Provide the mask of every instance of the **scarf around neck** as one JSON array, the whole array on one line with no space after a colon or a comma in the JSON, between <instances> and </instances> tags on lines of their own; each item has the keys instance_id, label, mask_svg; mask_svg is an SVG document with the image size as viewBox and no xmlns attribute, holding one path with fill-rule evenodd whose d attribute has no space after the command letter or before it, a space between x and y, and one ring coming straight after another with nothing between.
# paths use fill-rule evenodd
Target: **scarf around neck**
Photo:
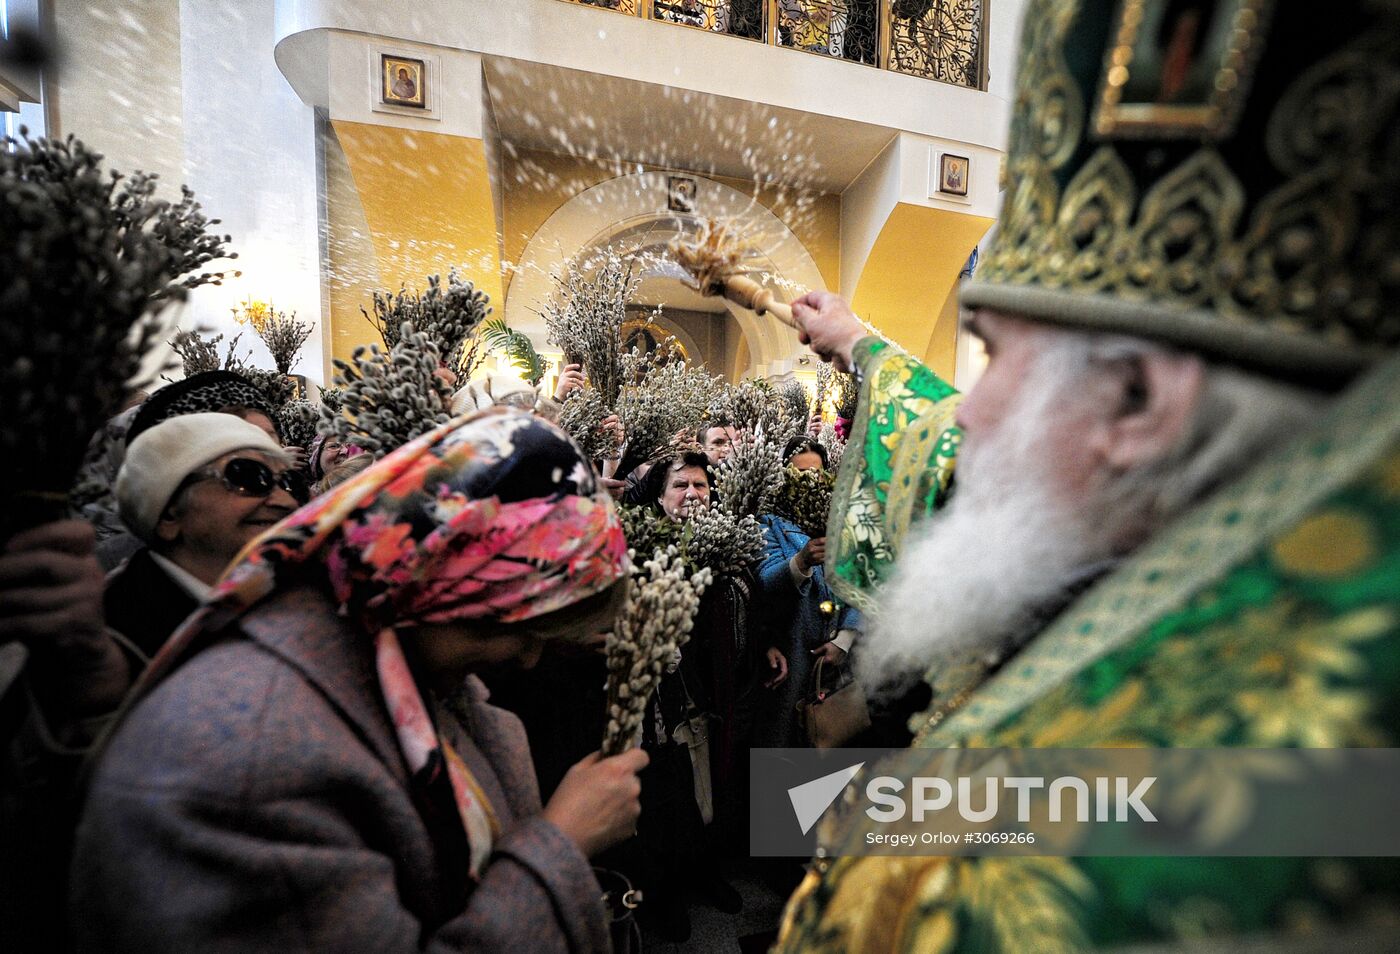
<instances>
[{"instance_id":1,"label":"scarf around neck","mask_svg":"<svg viewBox=\"0 0 1400 954\"><path fill-rule=\"evenodd\" d=\"M223 630L307 566L320 567L338 609L372 637L380 687L410 774L435 773L445 766L470 849L470 873L477 878L499 832L495 814L463 760L433 723L403 651L398 631L421 624L471 620L514 623L559 610L607 589L627 576L627 548L615 509L579 449L559 429L532 415L497 407L459 418L413 441L301 509L250 543L214 588L204 605L181 626L148 667L131 696L138 699L198 646L201 636Z\"/></svg>"}]
</instances>

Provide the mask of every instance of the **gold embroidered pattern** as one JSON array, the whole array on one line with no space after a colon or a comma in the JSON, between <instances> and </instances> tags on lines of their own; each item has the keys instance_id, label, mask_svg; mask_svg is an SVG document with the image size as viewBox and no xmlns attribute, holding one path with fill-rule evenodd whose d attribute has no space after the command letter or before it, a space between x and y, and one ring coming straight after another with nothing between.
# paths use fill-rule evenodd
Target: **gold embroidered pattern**
<instances>
[{"instance_id":1,"label":"gold embroidered pattern","mask_svg":"<svg viewBox=\"0 0 1400 954\"><path fill-rule=\"evenodd\" d=\"M914 745L943 748L986 733L1048 694L1084 668L1138 636L1154 621L1179 610L1229 569L1242 563L1262 542L1279 538L1296 527L1311 510L1347 484L1357 473L1391 459L1389 450L1400 438L1400 406L1393 401L1400 388L1400 359L1393 359L1363 380L1310 431L1187 515L1084 596L1016 656L1015 662L987 681L969 701L937 725L921 728Z\"/></svg>"},{"instance_id":2,"label":"gold embroidered pattern","mask_svg":"<svg viewBox=\"0 0 1400 954\"><path fill-rule=\"evenodd\" d=\"M1143 150L1146 144L1101 144L1068 176L1085 138L1085 97L1061 55L1081 5L1073 0L1040 0L1028 12L1008 164L1009 185L1000 226L966 295L976 307L978 290L1014 286L1132 302L1134 317L1098 323L1149 331L1189 316L1195 337L1250 334L1251 346L1230 345L1234 354L1305 338L1323 347L1359 354L1400 343L1400 229L1386 185L1396 181L1394 119L1400 98L1400 31L1373 29L1295 77L1261 124L1267 132L1250 169L1238 168L1240 149L1204 144L1175 162L1145 188L1125 161L1126 149ZM1263 42L1241 37L1244 22L1262 22L1270 5L1240 0L1225 64L1236 63L1231 94L1244 91L1243 69ZM1195 133L1207 139L1234 124L1235 99L1210 100L1211 119ZM1254 194L1248 192L1243 181L1278 184ZM1064 320L1075 321L1076 305L1063 303ZM1109 73L1120 55L1110 42ZM1095 125L1104 124L1101 102Z\"/></svg>"},{"instance_id":3,"label":"gold embroidered pattern","mask_svg":"<svg viewBox=\"0 0 1400 954\"><path fill-rule=\"evenodd\" d=\"M1232 16L1218 16L1219 25L1202 21L1202 13L1186 9L1171 23L1158 20L1168 12L1165 3L1149 6L1145 0L1127 0L1120 12L1115 42L1108 49L1094 122L1095 134L1107 138L1150 136L1156 138L1185 137L1221 138L1232 131L1248 92L1252 68L1263 46L1271 3L1266 0L1236 0ZM1157 62L1142 62L1150 56Z\"/></svg>"}]
</instances>

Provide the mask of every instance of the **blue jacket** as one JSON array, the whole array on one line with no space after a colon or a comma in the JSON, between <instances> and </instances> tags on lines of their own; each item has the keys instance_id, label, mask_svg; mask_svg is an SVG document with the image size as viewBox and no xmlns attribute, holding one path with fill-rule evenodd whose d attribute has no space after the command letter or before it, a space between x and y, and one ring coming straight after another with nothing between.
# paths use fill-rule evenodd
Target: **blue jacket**
<instances>
[{"instance_id":1,"label":"blue jacket","mask_svg":"<svg viewBox=\"0 0 1400 954\"><path fill-rule=\"evenodd\" d=\"M811 576L799 584L794 580L788 563L811 539L791 522L773 515L760 517L765 532L765 553L758 569L760 599L756 602L763 610L762 624L767 631L769 644L777 646L788 657L789 677L783 684L768 692L769 696L755 733L755 744L759 746L786 746L800 744L801 735L795 712L796 703L810 692L814 663L811 653L843 629L862 630L862 616L855 608L843 605L836 615L834 626L819 612L821 603L835 598L826 584L822 567L815 568Z\"/></svg>"}]
</instances>

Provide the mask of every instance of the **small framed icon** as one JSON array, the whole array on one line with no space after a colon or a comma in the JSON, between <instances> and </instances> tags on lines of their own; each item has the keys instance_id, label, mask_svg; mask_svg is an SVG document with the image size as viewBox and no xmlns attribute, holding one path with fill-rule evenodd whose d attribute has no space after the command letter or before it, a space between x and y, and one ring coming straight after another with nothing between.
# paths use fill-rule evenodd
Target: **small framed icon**
<instances>
[{"instance_id":1,"label":"small framed icon","mask_svg":"<svg viewBox=\"0 0 1400 954\"><path fill-rule=\"evenodd\" d=\"M698 189L698 184L695 178L678 176L669 176L668 181L668 210L675 212L690 213L694 212Z\"/></svg>"},{"instance_id":2,"label":"small framed icon","mask_svg":"<svg viewBox=\"0 0 1400 954\"><path fill-rule=\"evenodd\" d=\"M964 197L968 195L970 164L969 157L944 153L939 156L938 179L938 192Z\"/></svg>"},{"instance_id":3,"label":"small framed icon","mask_svg":"<svg viewBox=\"0 0 1400 954\"><path fill-rule=\"evenodd\" d=\"M424 60L386 54L380 54L381 102L387 105L423 109L427 108L427 88L428 76Z\"/></svg>"}]
</instances>

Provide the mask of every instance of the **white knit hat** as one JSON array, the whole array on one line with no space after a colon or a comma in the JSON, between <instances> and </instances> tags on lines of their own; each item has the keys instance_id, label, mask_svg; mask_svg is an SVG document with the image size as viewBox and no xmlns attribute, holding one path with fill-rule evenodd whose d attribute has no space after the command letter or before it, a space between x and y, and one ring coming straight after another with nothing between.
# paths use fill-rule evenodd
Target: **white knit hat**
<instances>
[{"instance_id":1,"label":"white knit hat","mask_svg":"<svg viewBox=\"0 0 1400 954\"><path fill-rule=\"evenodd\" d=\"M525 410L532 409L536 402L537 394L529 383L507 375L487 373L483 378L472 381L455 393L450 406L450 413L454 416L500 404L509 404Z\"/></svg>"},{"instance_id":2,"label":"white knit hat","mask_svg":"<svg viewBox=\"0 0 1400 954\"><path fill-rule=\"evenodd\" d=\"M120 515L129 528L143 541L152 542L160 519L180 483L193 472L224 455L239 450L257 450L281 456L283 451L262 429L234 415L225 413L195 413L170 418L144 431L128 446L115 488Z\"/></svg>"}]
</instances>

